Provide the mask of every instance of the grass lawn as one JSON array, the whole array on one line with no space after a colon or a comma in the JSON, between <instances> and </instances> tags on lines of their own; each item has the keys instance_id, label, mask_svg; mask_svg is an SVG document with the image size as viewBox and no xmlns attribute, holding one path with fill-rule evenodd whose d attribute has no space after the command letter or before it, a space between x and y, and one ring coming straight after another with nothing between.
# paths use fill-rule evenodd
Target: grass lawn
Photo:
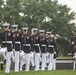
<instances>
[{"instance_id":1,"label":"grass lawn","mask_svg":"<svg viewBox=\"0 0 76 75\"><path fill-rule=\"evenodd\" d=\"M74 59L71 57L57 57L57 59Z\"/></svg>"},{"instance_id":2,"label":"grass lawn","mask_svg":"<svg viewBox=\"0 0 76 75\"><path fill-rule=\"evenodd\" d=\"M17 73L16 74L13 70L8 74L4 73L4 69L2 72L0 69L0 75L76 75L76 70L62 70L50 71L28 71L30 72L21 71Z\"/></svg>"},{"instance_id":3,"label":"grass lawn","mask_svg":"<svg viewBox=\"0 0 76 75\"><path fill-rule=\"evenodd\" d=\"M45 70L47 71L32 71L26 72L23 70L24 71L20 71L17 73L15 73L14 70L10 70L12 71L8 74L5 73L4 70L0 70L0 75L76 75L76 70L61 70L49 71ZM73 57L58 57L58 59L71 59ZM5 64L4 67L5 69Z\"/></svg>"}]
</instances>

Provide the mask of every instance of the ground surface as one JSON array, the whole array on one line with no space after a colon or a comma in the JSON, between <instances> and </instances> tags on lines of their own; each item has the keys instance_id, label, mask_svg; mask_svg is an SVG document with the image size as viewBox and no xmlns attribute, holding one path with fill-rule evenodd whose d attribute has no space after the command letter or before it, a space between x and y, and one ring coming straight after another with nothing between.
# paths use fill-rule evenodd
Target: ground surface
<instances>
[{"instance_id":1,"label":"ground surface","mask_svg":"<svg viewBox=\"0 0 76 75\"><path fill-rule=\"evenodd\" d=\"M3 71L0 70L0 75L76 75L76 70L62 70L50 71L28 71L30 72L21 71L17 73L16 74L13 70L8 74L5 73L3 69Z\"/></svg>"}]
</instances>

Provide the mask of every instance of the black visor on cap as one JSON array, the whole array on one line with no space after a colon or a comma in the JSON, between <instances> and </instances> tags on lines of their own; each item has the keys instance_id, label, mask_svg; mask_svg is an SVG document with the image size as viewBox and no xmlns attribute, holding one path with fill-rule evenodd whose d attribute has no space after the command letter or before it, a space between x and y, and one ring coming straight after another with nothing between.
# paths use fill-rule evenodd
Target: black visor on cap
<instances>
[{"instance_id":1,"label":"black visor on cap","mask_svg":"<svg viewBox=\"0 0 76 75\"><path fill-rule=\"evenodd\" d=\"M45 32L40 32L41 34Z\"/></svg>"},{"instance_id":2,"label":"black visor on cap","mask_svg":"<svg viewBox=\"0 0 76 75\"><path fill-rule=\"evenodd\" d=\"M18 27L13 27L13 29L16 29Z\"/></svg>"},{"instance_id":3,"label":"black visor on cap","mask_svg":"<svg viewBox=\"0 0 76 75\"><path fill-rule=\"evenodd\" d=\"M38 30L33 30L33 32L36 32Z\"/></svg>"},{"instance_id":4,"label":"black visor on cap","mask_svg":"<svg viewBox=\"0 0 76 75\"><path fill-rule=\"evenodd\" d=\"M7 28L9 26L4 26L4 28Z\"/></svg>"},{"instance_id":5,"label":"black visor on cap","mask_svg":"<svg viewBox=\"0 0 76 75\"><path fill-rule=\"evenodd\" d=\"M27 30L22 30L25 31L29 31Z\"/></svg>"},{"instance_id":6,"label":"black visor on cap","mask_svg":"<svg viewBox=\"0 0 76 75\"><path fill-rule=\"evenodd\" d=\"M47 34L50 35L50 33Z\"/></svg>"}]
</instances>

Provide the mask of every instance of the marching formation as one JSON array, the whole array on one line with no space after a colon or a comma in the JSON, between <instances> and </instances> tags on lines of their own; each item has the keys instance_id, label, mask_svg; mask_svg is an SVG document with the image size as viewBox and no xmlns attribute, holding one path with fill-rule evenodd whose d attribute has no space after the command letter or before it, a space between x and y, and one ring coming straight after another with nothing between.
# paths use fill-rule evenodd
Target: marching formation
<instances>
[{"instance_id":1,"label":"marching formation","mask_svg":"<svg viewBox=\"0 0 76 75\"><path fill-rule=\"evenodd\" d=\"M56 41L55 36L54 38L51 32L47 32L45 35L45 30L39 30L36 28L32 28L31 33L32 34L29 34L29 30L28 27L24 27L22 28L22 32L19 31L18 27L19 26L15 24L11 26L13 27L11 28L13 28L11 32L9 29L9 25L11 24L7 23L4 23L3 25L4 31L0 33L0 40L2 44L1 45L0 54L3 54L4 58L5 56L6 62L5 72L8 73L10 72L11 60L12 59L14 63L14 66L15 72L19 72L19 70L23 70L23 66L25 63L25 71L29 71L30 69L31 67L31 69L36 71L40 70L44 70L42 71L46 70L47 67L47 70L55 70L56 68L56 60L57 52ZM39 35L38 33L39 31Z\"/></svg>"}]
</instances>

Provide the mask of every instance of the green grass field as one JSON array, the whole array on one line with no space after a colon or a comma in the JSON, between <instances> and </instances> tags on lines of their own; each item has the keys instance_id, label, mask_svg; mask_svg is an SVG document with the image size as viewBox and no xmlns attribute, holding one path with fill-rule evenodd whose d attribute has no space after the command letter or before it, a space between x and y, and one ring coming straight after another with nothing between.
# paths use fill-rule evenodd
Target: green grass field
<instances>
[{"instance_id":1,"label":"green grass field","mask_svg":"<svg viewBox=\"0 0 76 75\"><path fill-rule=\"evenodd\" d=\"M76 70L61 70L49 71L45 70L47 71L30 71L28 72L22 71L17 72L19 73L15 73L14 70L10 70L12 71L8 74L5 73L4 70L0 70L0 75L76 75ZM68 58L64 57L60 57L57 59L71 59L71 57L66 57ZM5 69L5 64L4 67Z\"/></svg>"},{"instance_id":2,"label":"green grass field","mask_svg":"<svg viewBox=\"0 0 76 75\"><path fill-rule=\"evenodd\" d=\"M72 57L57 57L57 59L72 59Z\"/></svg>"},{"instance_id":3,"label":"green grass field","mask_svg":"<svg viewBox=\"0 0 76 75\"><path fill-rule=\"evenodd\" d=\"M21 71L17 73L16 74L13 70L8 74L5 73L3 69L3 71L0 70L0 75L76 75L76 70L62 70L50 71L28 71L30 72Z\"/></svg>"}]
</instances>

